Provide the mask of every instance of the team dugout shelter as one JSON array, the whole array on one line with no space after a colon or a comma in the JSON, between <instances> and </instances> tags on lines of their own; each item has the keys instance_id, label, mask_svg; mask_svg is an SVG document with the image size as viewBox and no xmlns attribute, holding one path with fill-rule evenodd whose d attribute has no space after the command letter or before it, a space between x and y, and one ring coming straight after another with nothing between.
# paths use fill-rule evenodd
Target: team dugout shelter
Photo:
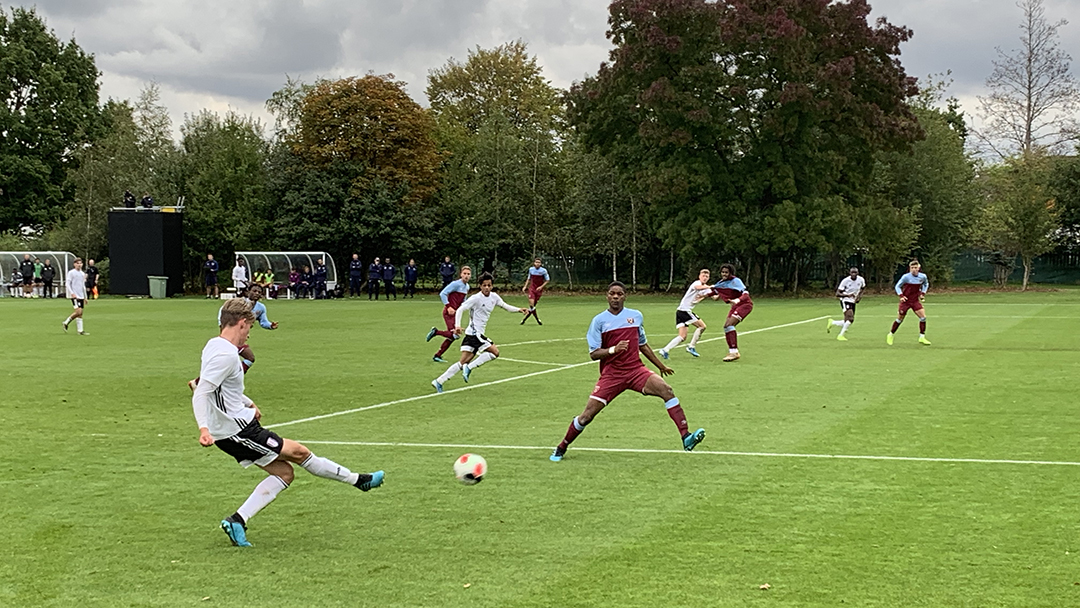
<instances>
[{"instance_id":1,"label":"team dugout shelter","mask_svg":"<svg viewBox=\"0 0 1080 608\"><path fill-rule=\"evenodd\" d=\"M249 277L253 277L254 273L269 270L273 275L273 283L287 285L290 272L294 267L299 272L303 272L303 267L307 266L313 274L318 260L322 259L327 268L327 290L333 290L337 284L337 272L335 262L328 253L315 251L311 252L277 252L237 251L234 256L233 265L236 258L243 258L248 269ZM225 262L221 264L223 269L231 270L232 266Z\"/></svg>"},{"instance_id":2,"label":"team dugout shelter","mask_svg":"<svg viewBox=\"0 0 1080 608\"><path fill-rule=\"evenodd\" d=\"M29 255L32 261L37 257L43 264L46 260L50 260L50 265L56 269L56 275L53 282L55 295L62 298L65 294L66 288L65 284L67 272L73 268L73 262L76 257L73 253L61 251L5 251L0 253L0 284L6 289L17 275L20 279L19 266L23 260L24 255Z\"/></svg>"}]
</instances>

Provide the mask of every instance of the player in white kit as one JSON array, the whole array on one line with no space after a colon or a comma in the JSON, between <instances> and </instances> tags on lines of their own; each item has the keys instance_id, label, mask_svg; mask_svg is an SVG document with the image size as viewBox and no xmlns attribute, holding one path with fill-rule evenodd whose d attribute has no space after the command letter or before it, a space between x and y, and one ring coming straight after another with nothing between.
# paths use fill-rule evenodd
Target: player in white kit
<instances>
[{"instance_id":1,"label":"player in white kit","mask_svg":"<svg viewBox=\"0 0 1080 608\"><path fill-rule=\"evenodd\" d=\"M711 273L709 269L702 269L699 273L699 278L688 287L676 311L676 327L679 333L665 347L657 351L664 359L668 359L670 351L686 339L689 326L694 325L696 329L686 350L690 354L695 357L701 356L696 350L696 345L706 328L706 324L693 313L693 308L706 297L710 294L712 287L709 283Z\"/></svg>"},{"instance_id":2,"label":"player in white kit","mask_svg":"<svg viewBox=\"0 0 1080 608\"><path fill-rule=\"evenodd\" d=\"M294 475L292 464L296 464L313 475L352 485L365 492L381 485L385 476L383 471L366 474L356 473L328 459L316 456L306 447L298 442L284 438L261 426L261 411L244 393L244 375L237 349L246 342L255 319L250 302L240 297L226 301L220 313L220 335L209 340L202 352L199 382L192 396L193 412L199 428L199 444L205 447L216 446L246 468L253 464L264 470L267 475L234 514L221 521L220 526L235 546L251 547L246 537L247 522L293 482Z\"/></svg>"},{"instance_id":3,"label":"player in white kit","mask_svg":"<svg viewBox=\"0 0 1080 608\"><path fill-rule=\"evenodd\" d=\"M443 385L460 370L463 380L467 383L473 370L499 356L498 348L484 333L492 311L497 305L511 312L527 313L529 309L521 308L508 304L496 293L492 293L493 277L488 273L483 273L480 277L480 292L468 298L455 312L455 335L465 334L461 348L461 358L436 379L432 381L432 385L439 393L443 392ZM464 330L460 327L464 310L470 310L470 322Z\"/></svg>"},{"instance_id":4,"label":"player in white kit","mask_svg":"<svg viewBox=\"0 0 1080 608\"><path fill-rule=\"evenodd\" d=\"M841 327L837 341L848 341L844 335L854 321L856 305L860 300L866 284L864 278L859 275L859 270L856 266L849 269L849 276L844 278L839 285L835 295L839 298L843 312L843 320L827 319L827 332L831 332L832 327L836 326Z\"/></svg>"},{"instance_id":5,"label":"player in white kit","mask_svg":"<svg viewBox=\"0 0 1080 608\"><path fill-rule=\"evenodd\" d=\"M75 319L78 335L89 335L84 331L83 318L83 311L87 297L85 284L86 276L82 269L82 258L75 258L72 269L66 274L66 292L74 307L74 311L63 323L63 328L66 332L71 321Z\"/></svg>"}]
</instances>

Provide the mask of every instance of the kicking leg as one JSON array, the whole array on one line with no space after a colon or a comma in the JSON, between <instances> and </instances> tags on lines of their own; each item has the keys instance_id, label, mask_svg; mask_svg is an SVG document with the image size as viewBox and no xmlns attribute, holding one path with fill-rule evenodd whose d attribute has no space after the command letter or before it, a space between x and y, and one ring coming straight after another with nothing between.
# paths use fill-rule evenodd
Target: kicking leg
<instances>
[{"instance_id":1,"label":"kicking leg","mask_svg":"<svg viewBox=\"0 0 1080 608\"><path fill-rule=\"evenodd\" d=\"M581 414L573 419L563 439L555 449L550 457L550 460L557 462L562 460L568 447L585 429L585 428L592 420L607 404L607 403L594 396L590 396L585 408Z\"/></svg>"},{"instance_id":2,"label":"kicking leg","mask_svg":"<svg viewBox=\"0 0 1080 608\"><path fill-rule=\"evenodd\" d=\"M676 425L686 451L692 451L703 439L705 435L704 429L699 429L692 433L688 432L688 424L683 410L671 387L658 375L653 375L648 380L642 390L643 395L657 396L664 400L666 409L668 414Z\"/></svg>"},{"instance_id":3,"label":"kicking leg","mask_svg":"<svg viewBox=\"0 0 1080 608\"><path fill-rule=\"evenodd\" d=\"M384 471L379 471L369 474L355 473L344 467L328 459L316 456L307 448L298 442L283 438L283 445L279 459L297 464L313 475L349 484L366 491L381 485L384 477Z\"/></svg>"}]
</instances>

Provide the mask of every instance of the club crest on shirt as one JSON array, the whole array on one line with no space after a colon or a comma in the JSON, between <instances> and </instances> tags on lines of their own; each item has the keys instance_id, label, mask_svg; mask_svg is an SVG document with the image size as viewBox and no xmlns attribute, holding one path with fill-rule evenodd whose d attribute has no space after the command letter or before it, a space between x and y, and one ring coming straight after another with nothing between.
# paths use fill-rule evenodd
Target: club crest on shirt
<instances>
[{"instance_id":1,"label":"club crest on shirt","mask_svg":"<svg viewBox=\"0 0 1080 608\"><path fill-rule=\"evenodd\" d=\"M271 438L267 438L267 443L271 448L275 448L278 447L278 443L274 438L270 437Z\"/></svg>"},{"instance_id":2,"label":"club crest on shirt","mask_svg":"<svg viewBox=\"0 0 1080 608\"><path fill-rule=\"evenodd\" d=\"M634 322L634 318L630 317L629 316L626 320L628 324L633 324Z\"/></svg>"}]
</instances>

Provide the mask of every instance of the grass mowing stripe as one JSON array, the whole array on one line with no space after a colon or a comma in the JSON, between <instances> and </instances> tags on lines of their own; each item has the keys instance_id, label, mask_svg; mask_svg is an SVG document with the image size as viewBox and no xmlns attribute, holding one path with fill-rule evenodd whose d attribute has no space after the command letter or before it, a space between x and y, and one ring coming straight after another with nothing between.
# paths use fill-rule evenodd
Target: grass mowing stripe
<instances>
[{"instance_id":1,"label":"grass mowing stripe","mask_svg":"<svg viewBox=\"0 0 1080 608\"><path fill-rule=\"evenodd\" d=\"M815 454L771 452L749 452L706 450L694 450L693 454L724 456L779 458L891 461L953 463L1030 465L1055 466L1080 466L1080 462L1000 459L917 457L873 455ZM300 440L302 444L378 447L451 448L467 449L524 450L550 451L552 446L496 445L472 444L398 442L329 441L308 440ZM584 451L614 453L681 454L691 453L683 450L671 449L575 447L573 451Z\"/></svg>"},{"instance_id":2,"label":"grass mowing stripe","mask_svg":"<svg viewBox=\"0 0 1080 608\"><path fill-rule=\"evenodd\" d=\"M479 384L471 385L438 393L430 393L347 410L293 420L266 426L265 428L277 428L354 413L387 407L393 405L431 398L443 394L449 394L533 377L549 373L595 364L594 360L580 363L566 364L556 368ZM741 332L745 335L803 324L821 320L828 317L822 316L811 319Z\"/></svg>"}]
</instances>

